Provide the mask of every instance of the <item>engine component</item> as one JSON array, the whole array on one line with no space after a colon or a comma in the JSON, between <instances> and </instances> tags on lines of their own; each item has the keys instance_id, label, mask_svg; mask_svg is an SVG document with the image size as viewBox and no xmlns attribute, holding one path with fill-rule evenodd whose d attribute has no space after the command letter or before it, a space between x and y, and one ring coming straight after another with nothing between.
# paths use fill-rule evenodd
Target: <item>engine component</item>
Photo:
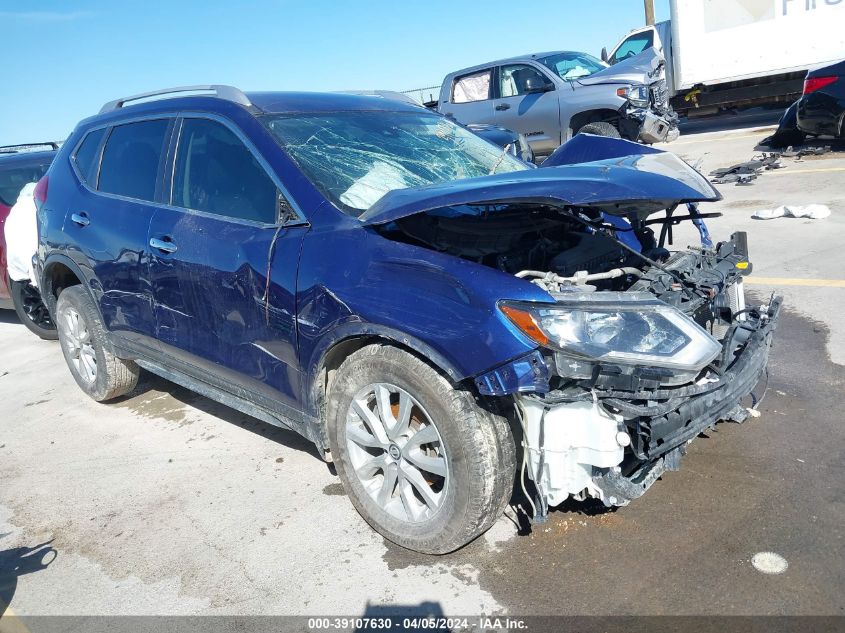
<instances>
[{"instance_id":1,"label":"engine component","mask_svg":"<svg viewBox=\"0 0 845 633\"><path fill-rule=\"evenodd\" d=\"M589 274L586 270L577 271L572 277L563 277L551 272L546 272L534 270L524 270L514 275L520 278L534 277L533 282L553 294L561 291L561 287L574 286L579 286L578 290L592 291L595 287L587 286L588 282L614 279L629 275L639 277L643 273L639 269L630 267L612 269L602 273Z\"/></svg>"},{"instance_id":2,"label":"engine component","mask_svg":"<svg viewBox=\"0 0 845 633\"><path fill-rule=\"evenodd\" d=\"M621 265L627 260L627 253L616 240L606 236L586 233L571 233L572 242L570 246L553 257L550 261L548 266L551 271L563 276L573 276L577 271L586 270L592 273L602 272Z\"/></svg>"}]
</instances>

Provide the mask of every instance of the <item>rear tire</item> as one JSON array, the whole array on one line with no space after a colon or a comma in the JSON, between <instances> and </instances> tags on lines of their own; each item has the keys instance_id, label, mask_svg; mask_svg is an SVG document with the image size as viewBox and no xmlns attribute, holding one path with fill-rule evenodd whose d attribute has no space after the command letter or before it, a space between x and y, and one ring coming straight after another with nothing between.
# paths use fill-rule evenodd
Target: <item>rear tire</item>
<instances>
[{"instance_id":1,"label":"rear tire","mask_svg":"<svg viewBox=\"0 0 845 633\"><path fill-rule=\"evenodd\" d=\"M610 123L606 122L593 122L585 125L578 131L578 135L582 133L620 139L621 135L616 127Z\"/></svg>"},{"instance_id":2,"label":"rear tire","mask_svg":"<svg viewBox=\"0 0 845 633\"><path fill-rule=\"evenodd\" d=\"M116 357L109 351L106 340L106 333L93 300L82 286L76 285L63 290L59 296L56 309L56 318L62 351L72 375L81 389L97 402L109 400L128 393L136 386L140 370L136 363Z\"/></svg>"},{"instance_id":3,"label":"rear tire","mask_svg":"<svg viewBox=\"0 0 845 633\"><path fill-rule=\"evenodd\" d=\"M27 281L10 281L9 288L15 311L21 323L37 336L45 340L58 340L58 332L46 306L41 298L39 291Z\"/></svg>"},{"instance_id":4,"label":"rear tire","mask_svg":"<svg viewBox=\"0 0 845 633\"><path fill-rule=\"evenodd\" d=\"M390 541L409 549L428 554L443 554L455 551L491 527L506 507L512 493L515 470L515 445L507 419L481 408L470 392L454 388L439 372L412 354L388 345L374 344L353 353L338 368L328 392L326 416L329 443L338 474L355 508L373 528Z\"/></svg>"}]
</instances>

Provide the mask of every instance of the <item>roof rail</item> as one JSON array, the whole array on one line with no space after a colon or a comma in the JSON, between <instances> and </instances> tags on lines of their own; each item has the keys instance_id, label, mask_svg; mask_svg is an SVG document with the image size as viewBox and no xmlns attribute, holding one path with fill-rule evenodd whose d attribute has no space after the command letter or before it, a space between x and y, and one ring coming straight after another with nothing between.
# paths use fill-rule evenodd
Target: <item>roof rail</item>
<instances>
[{"instance_id":1,"label":"roof rail","mask_svg":"<svg viewBox=\"0 0 845 633\"><path fill-rule=\"evenodd\" d=\"M375 96L390 100L399 101L411 105L420 106L421 104L406 94L397 91L381 90L346 90L338 92L342 94L348 94L362 96Z\"/></svg>"},{"instance_id":2,"label":"roof rail","mask_svg":"<svg viewBox=\"0 0 845 633\"><path fill-rule=\"evenodd\" d=\"M1 146L0 147L0 153L16 153L22 150L28 150L39 147L48 146L54 150L59 150L59 144L54 141L49 141L47 142L40 142Z\"/></svg>"},{"instance_id":3,"label":"roof rail","mask_svg":"<svg viewBox=\"0 0 845 633\"><path fill-rule=\"evenodd\" d=\"M124 107L130 102L148 99L155 97L169 95L177 96L181 93L190 92L213 92L215 97L230 101L250 108L252 104L246 95L238 88L226 85L214 85L200 85L186 86L157 90L121 98L107 103L101 108L100 114L111 111Z\"/></svg>"}]
</instances>

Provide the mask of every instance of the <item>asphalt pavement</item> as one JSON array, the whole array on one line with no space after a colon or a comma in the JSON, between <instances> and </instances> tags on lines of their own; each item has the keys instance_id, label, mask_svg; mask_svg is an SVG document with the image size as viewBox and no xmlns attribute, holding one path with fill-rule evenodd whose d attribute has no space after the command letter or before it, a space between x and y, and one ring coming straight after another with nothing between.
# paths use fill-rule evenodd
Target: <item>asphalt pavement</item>
<instances>
[{"instance_id":1,"label":"asphalt pavement","mask_svg":"<svg viewBox=\"0 0 845 633\"><path fill-rule=\"evenodd\" d=\"M701 210L724 213L708 223L715 238L746 229L754 268L747 290L759 303L776 290L785 295L786 308L776 336L761 415L740 425L726 423L692 443L679 471L665 474L642 499L612 513L571 502L553 511L546 522L526 530L511 510L486 534L451 556L419 556L386 542L365 524L345 497L338 479L306 441L145 373L137 392L115 404L101 405L89 400L72 381L57 344L36 339L6 310L0 314L0 611L21 616L114 614L361 614L393 605L434 605L442 614L648 614L845 615L844 394L845 366L845 155L838 153L801 161L784 159L785 169L765 173L750 186L721 185L724 199ZM669 147L706 171L751 158L767 130L746 129L685 135ZM833 214L824 220L752 220L753 211L782 204L829 204ZM752 556L774 552L789 565L782 574L764 574L752 564ZM676 244L696 243L696 233L689 227L677 227Z\"/></svg>"}]
</instances>

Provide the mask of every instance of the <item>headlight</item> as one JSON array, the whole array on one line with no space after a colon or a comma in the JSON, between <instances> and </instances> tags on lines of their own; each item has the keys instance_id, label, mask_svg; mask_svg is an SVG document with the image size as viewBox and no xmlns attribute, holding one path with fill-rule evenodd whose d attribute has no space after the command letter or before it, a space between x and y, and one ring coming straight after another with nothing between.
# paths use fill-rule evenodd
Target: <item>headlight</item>
<instances>
[{"instance_id":1,"label":"headlight","mask_svg":"<svg viewBox=\"0 0 845 633\"><path fill-rule=\"evenodd\" d=\"M566 298L554 304L538 304L501 302L499 308L525 335L541 345L583 358L627 364L648 365L691 371L701 369L718 356L721 350L719 343L686 315L646 293L608 293L573 294L572 299Z\"/></svg>"},{"instance_id":2,"label":"headlight","mask_svg":"<svg viewBox=\"0 0 845 633\"><path fill-rule=\"evenodd\" d=\"M631 86L617 89L617 95L624 98L628 99L631 104L636 107L647 107L649 104L649 92L647 86Z\"/></svg>"}]
</instances>

